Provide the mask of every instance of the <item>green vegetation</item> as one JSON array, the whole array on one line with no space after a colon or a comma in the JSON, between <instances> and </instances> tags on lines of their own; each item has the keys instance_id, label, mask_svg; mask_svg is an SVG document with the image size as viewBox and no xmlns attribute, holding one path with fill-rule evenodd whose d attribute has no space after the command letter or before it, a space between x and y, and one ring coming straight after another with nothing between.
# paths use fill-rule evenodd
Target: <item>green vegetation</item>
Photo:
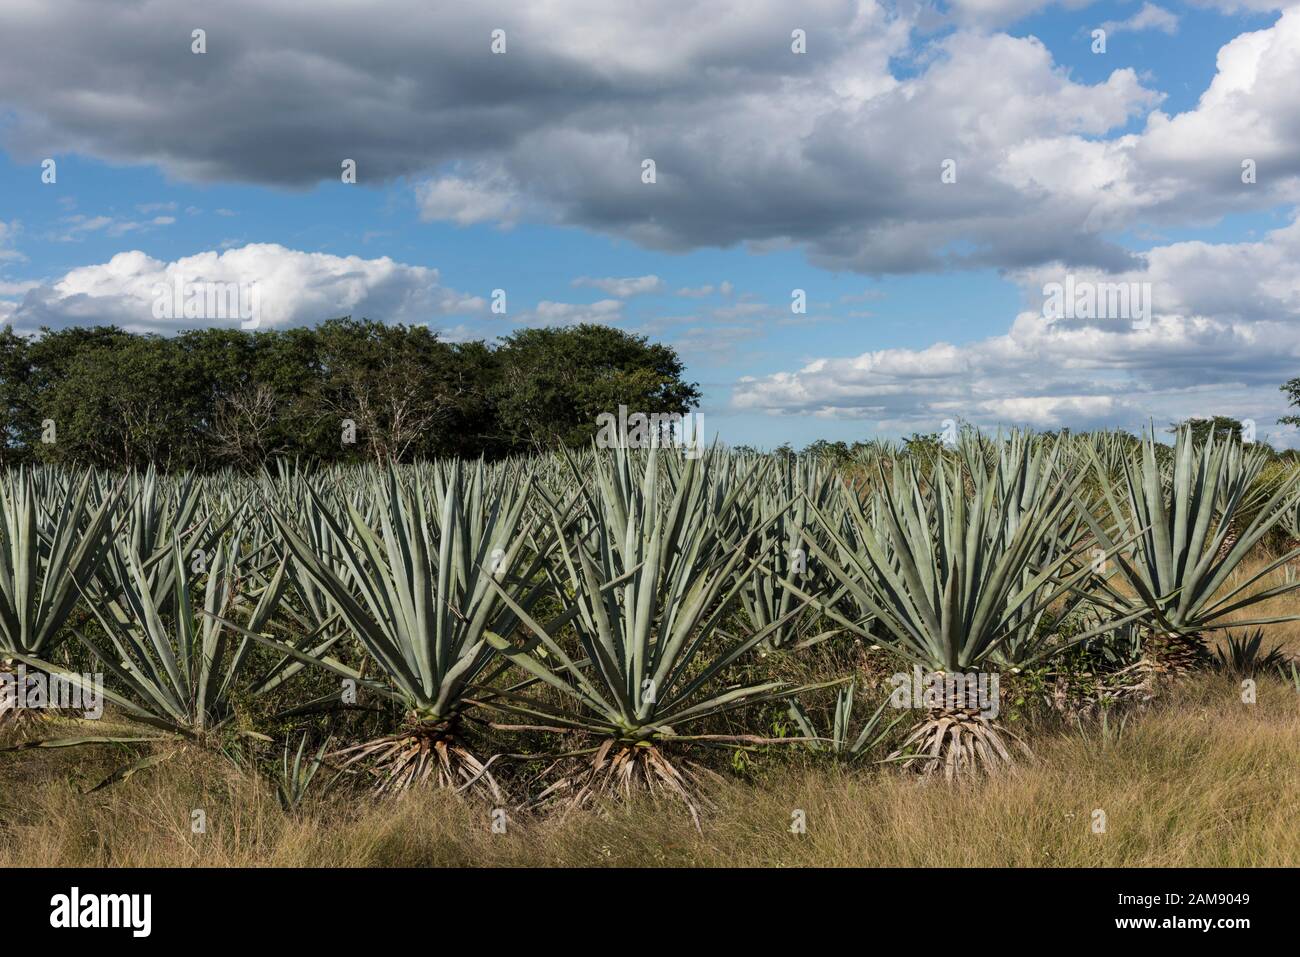
<instances>
[{"instance_id":1,"label":"green vegetation","mask_svg":"<svg viewBox=\"0 0 1300 957\"><path fill-rule=\"evenodd\" d=\"M0 327L0 465L40 462L127 469L152 465L168 470L258 469L278 455L325 463L409 461L445 456L496 458L561 443L584 447L596 433L595 415L619 406L682 414L698 403L699 389L682 379L682 363L671 348L604 326L517 330L494 348L482 342L447 343L427 328L341 319L283 331L195 330L170 337L132 334L114 327L70 328L28 338ZM354 423L356 441L344 441L344 421Z\"/></svg>"},{"instance_id":2,"label":"green vegetation","mask_svg":"<svg viewBox=\"0 0 1300 957\"><path fill-rule=\"evenodd\" d=\"M1292 718L1258 734L1297 748L1287 626L1295 619L1288 533L1300 503L1300 472L1229 435L1198 442L1188 426L1172 449L1111 434L985 437L964 429L954 443L871 443L837 466L819 457L703 449L591 449L468 463L458 459L190 475L116 474L51 464L11 469L0 483L0 674L37 669L88 692L103 673L108 710L99 724L65 712L40 721L4 702L0 777L16 782L53 752L86 754L84 785L132 789L225 761L253 800L296 822L265 826L259 852L292 857L287 836L357 811L359 794L378 791L394 809L417 787L528 815L531 840L549 841L546 808L581 815L638 811L663 822L684 809L700 831L747 788L771 812L774 789L810 774L883 809L904 775L935 772L985 790L1026 751L1062 762L1029 778L1049 787L1078 760L1084 779L1113 764L1146 709L1155 728L1186 726L1174 703L1218 688L1214 714L1291 700ZM1223 652L1181 661L1170 635L1199 641L1248 623L1269 631L1228 635ZM900 705L889 689L923 671L940 691ZM678 840L678 855L713 861L701 847ZM43 786L35 806L68 807ZM936 810L958 799L929 796L920 805Z\"/></svg>"}]
</instances>

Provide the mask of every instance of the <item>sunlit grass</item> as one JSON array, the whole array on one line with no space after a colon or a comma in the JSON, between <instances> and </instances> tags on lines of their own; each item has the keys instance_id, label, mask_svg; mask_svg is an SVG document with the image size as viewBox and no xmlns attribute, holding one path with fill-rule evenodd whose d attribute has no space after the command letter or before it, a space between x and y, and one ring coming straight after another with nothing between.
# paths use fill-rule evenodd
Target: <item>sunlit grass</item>
<instances>
[{"instance_id":1,"label":"sunlit grass","mask_svg":"<svg viewBox=\"0 0 1300 957\"><path fill-rule=\"evenodd\" d=\"M1035 758L1009 774L964 787L916 780L886 768L849 771L809 760L761 756L749 780L728 779L712 794L718 807L705 815L699 834L680 805L641 797L626 805L543 817L506 807L506 833L492 833L492 808L476 799L425 790L382 801L337 793L311 803L298 817L281 813L269 785L207 754L191 752L106 791L84 796L79 790L106 772L122 755L32 751L6 757L11 784L0 801L0 866L930 866L1297 866L1300 857L1300 697L1293 687L1271 678L1260 681L1257 704L1242 704L1239 686L1232 680L1199 676L1149 710L1132 712L1127 721L1060 728L1032 739ZM193 811L206 814L206 833L192 833ZM1105 833L1094 832L1094 812L1105 812ZM807 833L790 831L801 810Z\"/></svg>"}]
</instances>

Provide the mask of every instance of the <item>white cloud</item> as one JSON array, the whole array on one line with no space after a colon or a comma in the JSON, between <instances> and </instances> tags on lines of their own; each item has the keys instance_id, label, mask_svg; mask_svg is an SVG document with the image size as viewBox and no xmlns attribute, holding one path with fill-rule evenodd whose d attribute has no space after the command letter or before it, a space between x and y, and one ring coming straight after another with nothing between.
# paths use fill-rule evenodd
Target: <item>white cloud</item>
<instances>
[{"instance_id":1,"label":"white cloud","mask_svg":"<svg viewBox=\"0 0 1300 957\"><path fill-rule=\"evenodd\" d=\"M725 297L732 295L735 286L729 281L723 281L716 286L709 284L696 287L684 287L677 290L675 295L687 298L706 298L716 294Z\"/></svg>"},{"instance_id":2,"label":"white cloud","mask_svg":"<svg viewBox=\"0 0 1300 957\"><path fill-rule=\"evenodd\" d=\"M339 175L334 157L356 158L362 185L409 177L424 220L508 226L526 220L585 227L656 248L802 248L816 266L874 274L965 268L1022 268L1059 259L1082 266L1129 267L1132 255L1113 236L1139 225L1200 225L1226 213L1300 201L1300 130L1293 91L1300 87L1300 8L1291 7L1269 28L1240 36L1219 53L1217 77L1195 109L1176 116L1158 111L1163 97L1123 65L1098 82L1080 82L1034 37L989 33L989 28L1048 7L1048 0L956 0L944 13L958 29L936 32L926 5L886 5L878 0L813 0L799 10L810 52L792 54L781 0L729 0L724 18L710 0L666 0L653 10L580 0L521 5L499 0L436 11L414 0L389 0L382 18L351 4L326 4L305 24L292 0L233 0L210 13L225 69L208 71L182 42L166 48L159 38L192 30L185 12L147 3L105 23L87 0L49 0L41 9L12 3L0 8L0 105L15 117L5 130L11 151L22 158L64 149L119 162L152 163L179 179L307 186ZM1172 30L1174 14L1149 2L1115 28ZM510 44L505 57L469 41L504 23ZM1244 190L1238 175L1243 158L1258 162L1259 183ZM145 227L86 219L68 233ZM957 183L940 184L941 163L955 161ZM641 162L657 163L657 183L641 183ZM159 138L158 129L185 129L186 136Z\"/></svg>"},{"instance_id":3,"label":"white cloud","mask_svg":"<svg viewBox=\"0 0 1300 957\"><path fill-rule=\"evenodd\" d=\"M75 214L61 219L63 227L53 238L67 242L83 240L89 234L100 232L112 237L120 237L126 234L174 224L176 220L174 216L160 215L144 221L126 220L104 215L90 216Z\"/></svg>"},{"instance_id":4,"label":"white cloud","mask_svg":"<svg viewBox=\"0 0 1300 957\"><path fill-rule=\"evenodd\" d=\"M1103 23L1102 28L1109 34L1154 30L1171 35L1177 32L1179 19L1175 14L1153 3L1146 2L1137 12L1127 19L1120 21L1111 20Z\"/></svg>"},{"instance_id":5,"label":"white cloud","mask_svg":"<svg viewBox=\"0 0 1300 957\"><path fill-rule=\"evenodd\" d=\"M934 34L918 28L922 5L887 5L879 0L813 0L798 9L810 51L801 57L790 50L788 5L775 0L715 0L665 0L650 14L638 6L567 0L525 5L496 0L437 11L415 0L390 0L382 17L350 4L326 4L305 24L292 0L231 0L210 12L209 35L223 37L221 71L207 70L182 42L168 49L159 38L191 31L185 12L150 3L104 22L86 0L50 0L39 13L21 4L0 8L0 106L12 108L8 145L20 157L62 148L113 161L150 163L188 181L244 181L304 187L338 176L336 157L356 158L362 185L411 178L422 218L466 225L534 220L585 227L657 248L796 245L817 265L873 273L991 266L1015 268L1053 259L1121 267L1128 255L1096 226L1120 228L1153 200L1129 177L1131 149L1104 138L1158 105L1161 97L1123 67L1096 84L1074 80L1037 38L984 33L988 23L1038 9L1041 0L965 0L952 8L967 28ZM1141 200L1128 206L1058 181L1075 168L1114 183L1113 194ZM499 58L471 40L505 24L510 48ZM1198 190L1188 190L1167 206L1191 218L1201 213ZM957 162L958 183L941 186L940 163ZM641 182L641 162L657 162L657 183ZM159 138L158 129L184 129L187 135ZM1028 157L1050 159L1027 172Z\"/></svg>"},{"instance_id":6,"label":"white cloud","mask_svg":"<svg viewBox=\"0 0 1300 957\"><path fill-rule=\"evenodd\" d=\"M1154 317L1146 330L1118 319L1050 323L1042 314L1042 283L1063 280L1065 267L1043 267L1018 274L1032 307L1017 316L1006 334L960 344L942 342L918 349L881 349L846 358L817 358L794 371L740 379L732 396L736 410L868 419L892 431L937 431L943 419L962 417L981 425L1020 424L1042 428L1120 425L1137 429L1153 418L1160 425L1192 415L1227 414L1268 424L1286 409L1279 387L1300 366L1300 224L1298 220L1257 242L1226 244L1187 242L1158 247L1146 254L1141 267L1119 275L1071 270L1076 281L1150 282Z\"/></svg>"},{"instance_id":7,"label":"white cloud","mask_svg":"<svg viewBox=\"0 0 1300 957\"><path fill-rule=\"evenodd\" d=\"M948 7L950 19L960 24L988 28L1004 26L1054 5L1058 5L1071 9L1087 6L1092 0L949 0Z\"/></svg>"},{"instance_id":8,"label":"white cloud","mask_svg":"<svg viewBox=\"0 0 1300 957\"><path fill-rule=\"evenodd\" d=\"M452 343L460 343L483 340L486 338L482 329L465 323L461 323L450 327L441 327L431 326L442 341Z\"/></svg>"},{"instance_id":9,"label":"white cloud","mask_svg":"<svg viewBox=\"0 0 1300 957\"><path fill-rule=\"evenodd\" d=\"M664 289L664 281L654 274L637 277L613 277L603 278L581 277L573 280L572 286L595 288L617 298L627 298L636 295L658 293Z\"/></svg>"},{"instance_id":10,"label":"white cloud","mask_svg":"<svg viewBox=\"0 0 1300 957\"><path fill-rule=\"evenodd\" d=\"M511 318L522 325L537 326L558 326L588 323L595 324L612 324L621 320L624 303L617 299L605 299L590 304L570 303L547 300L539 301L533 309Z\"/></svg>"},{"instance_id":11,"label":"white cloud","mask_svg":"<svg viewBox=\"0 0 1300 957\"><path fill-rule=\"evenodd\" d=\"M154 314L154 300L179 283L225 283L248 289L256 287L262 328L309 324L348 314L391 322L422 323L439 316L484 314L486 301L442 286L436 269L399 263L389 258L366 259L292 250L276 244L252 244L221 252L205 252L166 263L138 251L122 252L106 263L75 268L57 280L28 289L9 317L16 327L31 331L44 324L54 327L86 323L114 323L135 332L162 332L234 321L222 319L157 319Z\"/></svg>"},{"instance_id":12,"label":"white cloud","mask_svg":"<svg viewBox=\"0 0 1300 957\"><path fill-rule=\"evenodd\" d=\"M524 201L499 171L486 171L482 166L471 176L448 175L419 184L416 189L421 218L428 221L437 220L450 221L462 226L486 222L494 222L504 226L512 225L523 213Z\"/></svg>"}]
</instances>

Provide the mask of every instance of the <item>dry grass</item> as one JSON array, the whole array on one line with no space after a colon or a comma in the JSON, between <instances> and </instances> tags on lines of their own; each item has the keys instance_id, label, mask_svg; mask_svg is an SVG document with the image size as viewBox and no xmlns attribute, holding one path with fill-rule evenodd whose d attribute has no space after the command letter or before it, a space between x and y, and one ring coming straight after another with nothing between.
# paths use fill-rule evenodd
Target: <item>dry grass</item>
<instances>
[{"instance_id":1,"label":"dry grass","mask_svg":"<svg viewBox=\"0 0 1300 957\"><path fill-rule=\"evenodd\" d=\"M1291 592L1240 610L1228 616L1229 620L1236 621L1282 616L1296 614L1297 592ZM1300 620L1271 623L1265 627L1265 648L1280 645L1287 654L1300 657ZM1252 592L1285 584L1288 567L1293 575L1300 575L1300 560L1278 569L1251 587ZM1224 592L1248 580L1267 563L1263 560L1256 560L1253 552L1229 580ZM1224 632L1220 631L1209 636L1212 643L1220 641Z\"/></svg>"},{"instance_id":2,"label":"dry grass","mask_svg":"<svg viewBox=\"0 0 1300 957\"><path fill-rule=\"evenodd\" d=\"M7 785L0 797L0 866L540 866L933 866L937 865L1214 866L1300 865L1300 698L1293 687L1271 678L1261 680L1257 705L1242 705L1236 683L1203 674L1148 711L1134 713L1121 732L1104 735L1096 724L1039 735L1032 741L1036 758L1013 773L969 787L919 782L890 770L845 771L829 765L764 758L753 781L731 780L712 793L717 804L698 834L680 804L647 800L559 817L535 817L511 810L506 834L492 834L488 806L444 793L419 791L388 801L333 794L294 817L281 813L267 784L210 756L190 752L105 791L83 796L79 790L113 768L122 756L88 751L28 752L0 756ZM191 834L191 811L206 811L207 834ZM807 833L790 833L794 811L806 812ZM1106 813L1106 834L1091 830L1094 808Z\"/></svg>"}]
</instances>

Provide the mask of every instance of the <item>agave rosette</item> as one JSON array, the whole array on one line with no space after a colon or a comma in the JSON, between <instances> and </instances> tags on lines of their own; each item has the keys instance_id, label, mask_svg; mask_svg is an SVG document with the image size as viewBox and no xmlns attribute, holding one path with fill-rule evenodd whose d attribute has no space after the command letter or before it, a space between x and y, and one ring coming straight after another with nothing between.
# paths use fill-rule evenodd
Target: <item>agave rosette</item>
<instances>
[{"instance_id":1,"label":"agave rosette","mask_svg":"<svg viewBox=\"0 0 1300 957\"><path fill-rule=\"evenodd\" d=\"M553 571L556 595L567 607L562 622L571 625L579 654L571 654L554 625L542 626L506 596L533 637L526 643L489 635L499 652L572 705L569 709L535 694L502 693L499 706L521 715L591 736L594 742L570 753L594 756L575 776L558 781L542 795L568 793L575 803L604 791L628 789L634 782L651 790L662 789L685 799L695 812L691 768L678 768L663 750L701 744L740 746L772 740L760 736L719 733L689 734L691 727L732 710L782 698L792 692L784 682L730 683L728 671L801 609L742 636L725 631L728 615L747 578L747 549L756 529L726 548L707 507L708 459L687 460L676 468L660 471L657 449L639 457L619 448L595 460L595 481L585 513L576 521L554 514L559 560Z\"/></svg>"},{"instance_id":2,"label":"agave rosette","mask_svg":"<svg viewBox=\"0 0 1300 957\"><path fill-rule=\"evenodd\" d=\"M496 784L481 761L461 742L461 720L470 705L469 689L491 663L495 654L490 638L514 631L517 612L529 608L543 592L546 581L537 573L543 558L528 548L533 539L524 518L530 484L491 480L482 463L468 475L458 462L435 472L433 489L417 474L406 488L393 468L377 507L379 528L373 527L354 502L348 502L343 517L311 489L312 514L328 532L334 548L332 560L325 560L292 517L276 512L275 522L292 557L292 572L323 592L381 674L373 679L333 658L315 658L286 648L286 653L296 654L401 705L407 722L400 733L346 749L349 763L370 766L380 790L396 790L422 780L455 787L479 781L495 792Z\"/></svg>"},{"instance_id":3,"label":"agave rosette","mask_svg":"<svg viewBox=\"0 0 1300 957\"><path fill-rule=\"evenodd\" d=\"M1263 538L1295 508L1300 496L1300 473L1291 472L1260 505L1252 488L1263 464L1262 456L1246 453L1235 439L1210 436L1198 446L1189 427L1180 428L1168 464L1162 467L1154 439L1148 434L1139 453L1123 461L1124 480L1117 486L1103 480L1099 517L1085 509L1084 517L1102 547L1114 554L1117 579L1102 581L1097 598L1119 616L1140 614L1153 632L1152 666L1164 668L1158 659L1168 655L1170 670L1182 670L1206 657L1202 633L1231 626L1259 625L1295 619L1295 615L1237 618L1235 613L1300 587L1300 582L1287 575L1280 583L1257 589L1256 584L1285 568L1300 552L1298 547L1261 563L1253 572L1234 581L1238 569ZM1238 521L1248 504L1254 516L1247 521ZM1104 464L1097 460L1094 467L1104 476Z\"/></svg>"}]
</instances>

